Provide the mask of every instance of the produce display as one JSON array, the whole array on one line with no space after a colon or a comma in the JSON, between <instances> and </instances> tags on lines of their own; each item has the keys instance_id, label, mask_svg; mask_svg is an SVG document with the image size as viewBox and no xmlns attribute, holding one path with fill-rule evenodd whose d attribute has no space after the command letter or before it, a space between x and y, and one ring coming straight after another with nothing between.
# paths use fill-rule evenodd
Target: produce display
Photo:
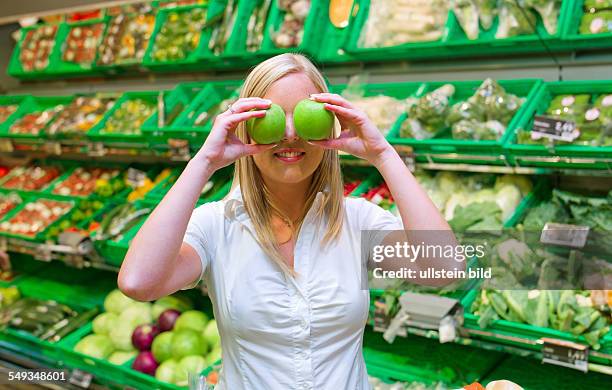
<instances>
[{"instance_id":1,"label":"produce display","mask_svg":"<svg viewBox=\"0 0 612 390\"><path fill-rule=\"evenodd\" d=\"M106 97L90 97L80 96L75 99L62 110L51 124L46 131L49 135L63 134L70 135L75 135L84 134L97 124L107 110L113 106L115 99Z\"/></svg>"},{"instance_id":2,"label":"produce display","mask_svg":"<svg viewBox=\"0 0 612 390\"><path fill-rule=\"evenodd\" d=\"M99 44L100 44L105 26L105 23L94 23L96 24L76 26L71 28L62 49L62 59L63 61L76 63L82 65L90 65L94 62Z\"/></svg>"},{"instance_id":3,"label":"produce display","mask_svg":"<svg viewBox=\"0 0 612 390\"><path fill-rule=\"evenodd\" d=\"M576 336L583 336L589 345L595 349L600 349L599 340L610 331L610 316L601 311L593 302L590 291L558 290L489 290L483 289L472 305L471 309L473 313L479 316L479 325L484 329L499 319L542 327L546 327L571 333Z\"/></svg>"},{"instance_id":4,"label":"produce display","mask_svg":"<svg viewBox=\"0 0 612 390\"><path fill-rule=\"evenodd\" d=\"M478 88L473 95L466 100L452 104L455 88L452 84L446 84L420 98L409 98L407 111L408 117L402 124L400 130L400 136L405 138L426 139L437 137L446 129L451 128L452 139L479 140L499 140L504 133L508 124L526 99L507 93L504 88L494 80L487 78Z\"/></svg>"},{"instance_id":5,"label":"produce display","mask_svg":"<svg viewBox=\"0 0 612 390\"><path fill-rule=\"evenodd\" d=\"M362 176L355 172L347 171L349 172L343 172L344 192L344 196L348 196L361 184L363 180Z\"/></svg>"},{"instance_id":6,"label":"produce display","mask_svg":"<svg viewBox=\"0 0 612 390\"><path fill-rule=\"evenodd\" d=\"M102 209L105 205L101 200L80 200L72 210L70 217L63 220L56 225L49 228L44 235L44 241L55 241L61 233L65 231L76 232L82 231L78 227L86 221L92 218L96 212ZM88 233L88 231L84 231L83 233Z\"/></svg>"},{"instance_id":7,"label":"produce display","mask_svg":"<svg viewBox=\"0 0 612 390\"><path fill-rule=\"evenodd\" d=\"M193 115L194 118L193 125L197 127L204 126L212 121L218 115L222 112L226 110L228 106L237 100L237 97L233 95L223 100L217 104L207 109L202 107L198 107L194 110ZM208 104L208 102L201 103L204 105Z\"/></svg>"},{"instance_id":8,"label":"produce display","mask_svg":"<svg viewBox=\"0 0 612 390\"><path fill-rule=\"evenodd\" d=\"M381 95L365 97L361 97L349 95L350 96L344 95L348 100L359 109L365 112L368 116L381 132L386 137L394 124L402 113L406 110L407 104L406 100L398 99L389 96Z\"/></svg>"},{"instance_id":9,"label":"produce display","mask_svg":"<svg viewBox=\"0 0 612 390\"><path fill-rule=\"evenodd\" d=\"M99 223L92 222L96 228L92 238L95 240L110 240L119 241L125 233L148 217L152 209L147 207L139 207L131 203L124 203L113 208L104 215ZM93 229L90 227L90 231Z\"/></svg>"},{"instance_id":10,"label":"produce display","mask_svg":"<svg viewBox=\"0 0 612 390\"><path fill-rule=\"evenodd\" d=\"M143 99L135 98L124 101L112 114L106 121L103 128L102 128L99 133L114 134L139 135L141 132L140 128L145 121L152 115L156 107L155 104Z\"/></svg>"},{"instance_id":11,"label":"produce display","mask_svg":"<svg viewBox=\"0 0 612 390\"><path fill-rule=\"evenodd\" d=\"M238 0L228 0L225 6L223 13L216 17L215 16L211 17L207 23L213 25L210 39L208 45L209 50L216 55L223 53L232 33L236 20L238 8Z\"/></svg>"},{"instance_id":12,"label":"produce display","mask_svg":"<svg viewBox=\"0 0 612 390\"><path fill-rule=\"evenodd\" d=\"M444 29L448 17L449 1L444 0L425 1L421 0L371 0L368 17L361 31L358 46L366 48L395 46L411 42L417 42L436 41L441 39L444 33Z\"/></svg>"},{"instance_id":13,"label":"produce display","mask_svg":"<svg viewBox=\"0 0 612 390\"><path fill-rule=\"evenodd\" d=\"M246 50L250 52L258 51L261 47L263 41L265 28L268 15L273 0L264 0L259 2L249 17L247 30L250 32L247 37L246 46Z\"/></svg>"},{"instance_id":14,"label":"produce display","mask_svg":"<svg viewBox=\"0 0 612 390\"><path fill-rule=\"evenodd\" d=\"M49 166L31 166L27 167L15 167L7 174L7 178L0 186L5 189L14 190L36 191L41 189L57 177L59 176L60 171L57 167Z\"/></svg>"},{"instance_id":15,"label":"produce display","mask_svg":"<svg viewBox=\"0 0 612 390\"><path fill-rule=\"evenodd\" d=\"M71 202L46 199L40 199L26 203L24 207L11 217L0 224L0 231L12 234L30 237L34 237L48 228L53 223L61 217L68 213L72 209L73 205Z\"/></svg>"},{"instance_id":16,"label":"produce display","mask_svg":"<svg viewBox=\"0 0 612 390\"><path fill-rule=\"evenodd\" d=\"M0 106L0 124L4 122L17 110L18 106L17 104L13 104L9 105L4 105Z\"/></svg>"},{"instance_id":17,"label":"produce display","mask_svg":"<svg viewBox=\"0 0 612 390\"><path fill-rule=\"evenodd\" d=\"M67 178L60 182L56 183L52 191L53 194L68 196L86 196L91 195L94 191L102 186L104 181L109 182L120 174L120 169L100 168L87 168L79 167L74 170Z\"/></svg>"},{"instance_id":18,"label":"produce display","mask_svg":"<svg viewBox=\"0 0 612 390\"><path fill-rule=\"evenodd\" d=\"M128 202L133 202L137 200L142 199L146 196L146 194L152 190L164 180L172 175L172 169L166 168L159 173L152 181L147 175L144 179L143 182L136 186L132 186L133 190L128 194L127 199Z\"/></svg>"},{"instance_id":19,"label":"produce display","mask_svg":"<svg viewBox=\"0 0 612 390\"><path fill-rule=\"evenodd\" d=\"M64 106L60 104L50 108L40 111L31 112L26 114L17 120L10 126L9 133L16 134L39 135L56 116L60 112L63 110Z\"/></svg>"},{"instance_id":20,"label":"produce display","mask_svg":"<svg viewBox=\"0 0 612 390\"><path fill-rule=\"evenodd\" d=\"M21 45L19 58L22 68L27 72L45 70L49 65L49 59L55 45L55 39L58 28L58 25L46 25L38 28L28 30Z\"/></svg>"},{"instance_id":21,"label":"produce display","mask_svg":"<svg viewBox=\"0 0 612 390\"><path fill-rule=\"evenodd\" d=\"M167 14L165 22L159 31L154 42L151 57L154 61L176 61L184 59L190 55L199 45L200 38L206 17L206 8L192 8L194 9L179 11L181 10L172 11Z\"/></svg>"},{"instance_id":22,"label":"produce display","mask_svg":"<svg viewBox=\"0 0 612 390\"><path fill-rule=\"evenodd\" d=\"M455 232L472 231L497 231L501 229L504 222L511 217L524 196L532 191L532 184L528 177L517 175L504 175L498 176L486 174L476 174L463 176L450 172L440 172L434 175L419 171L416 176L421 185L452 227Z\"/></svg>"},{"instance_id":23,"label":"produce display","mask_svg":"<svg viewBox=\"0 0 612 390\"><path fill-rule=\"evenodd\" d=\"M8 194L0 194L0 219L2 219L7 213L13 209L23 201L20 196L14 193Z\"/></svg>"},{"instance_id":24,"label":"produce display","mask_svg":"<svg viewBox=\"0 0 612 390\"><path fill-rule=\"evenodd\" d=\"M296 47L301 44L304 32L304 24L310 10L311 4L311 0L277 0L278 8L284 12L283 20L280 28L272 33L272 39L275 45L280 48L285 48Z\"/></svg>"},{"instance_id":25,"label":"produce display","mask_svg":"<svg viewBox=\"0 0 612 390\"><path fill-rule=\"evenodd\" d=\"M554 96L545 112L542 115L546 116L575 122L579 135L570 143L575 145L596 146L605 146L612 145L612 93L599 95L581 94L572 95L568 94ZM518 143L531 144L551 143L550 139L542 137L535 133L522 129L517 133ZM568 142L561 140L559 142L567 144Z\"/></svg>"},{"instance_id":26,"label":"produce display","mask_svg":"<svg viewBox=\"0 0 612 390\"><path fill-rule=\"evenodd\" d=\"M135 13L121 13L113 17L109 23L106 34L100 47L99 46L98 65L112 65L129 64L137 62L141 62L150 39L154 27L155 19L155 15L148 3L143 3L132 6L141 8Z\"/></svg>"},{"instance_id":27,"label":"produce display","mask_svg":"<svg viewBox=\"0 0 612 390\"><path fill-rule=\"evenodd\" d=\"M97 313L97 309L91 309L86 311L78 312L68 306L53 300L43 300L27 297L15 297L16 292L10 299L11 303L2 306L0 313L0 326L7 326L11 328L27 332L41 339L53 342L57 342L68 334L84 324L88 321Z\"/></svg>"},{"instance_id":28,"label":"produce display","mask_svg":"<svg viewBox=\"0 0 612 390\"><path fill-rule=\"evenodd\" d=\"M221 356L220 338L214 319L209 320L205 313L193 309L191 301L183 296L175 295L164 297L153 303L137 302L125 296L118 290L114 290L107 295L104 304L105 312L97 316L93 321L93 333L84 337L74 347L75 351L100 359L105 359L114 364L125 364L130 362L133 369L155 377L159 380L181 386L187 386L188 373L198 374L209 365L219 360Z\"/></svg>"}]
</instances>

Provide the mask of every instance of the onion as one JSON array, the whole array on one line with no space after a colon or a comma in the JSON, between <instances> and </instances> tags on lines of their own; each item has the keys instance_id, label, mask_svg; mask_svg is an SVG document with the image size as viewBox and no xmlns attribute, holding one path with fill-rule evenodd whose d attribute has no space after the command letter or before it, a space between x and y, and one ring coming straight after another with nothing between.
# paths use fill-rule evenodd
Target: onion
<instances>
[{"instance_id":1,"label":"onion","mask_svg":"<svg viewBox=\"0 0 612 390\"><path fill-rule=\"evenodd\" d=\"M158 326L160 331L168 331L172 330L177 319L181 314L178 310L172 309L167 309L161 313L158 319Z\"/></svg>"},{"instance_id":2,"label":"onion","mask_svg":"<svg viewBox=\"0 0 612 390\"><path fill-rule=\"evenodd\" d=\"M138 325L132 334L132 343L137 350L143 351L150 350L154 338L159 332L159 328L155 325Z\"/></svg>"},{"instance_id":3,"label":"onion","mask_svg":"<svg viewBox=\"0 0 612 390\"><path fill-rule=\"evenodd\" d=\"M153 376L155 375L155 372L158 366L158 364L155 360L152 353L149 351L141 351L137 356L132 364L132 368L137 371Z\"/></svg>"}]
</instances>

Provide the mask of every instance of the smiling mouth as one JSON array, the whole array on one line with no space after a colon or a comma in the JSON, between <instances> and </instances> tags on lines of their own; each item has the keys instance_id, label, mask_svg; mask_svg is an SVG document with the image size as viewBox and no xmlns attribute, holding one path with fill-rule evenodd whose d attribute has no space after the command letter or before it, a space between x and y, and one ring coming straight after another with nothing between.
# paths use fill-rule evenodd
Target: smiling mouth
<instances>
[{"instance_id":1,"label":"smiling mouth","mask_svg":"<svg viewBox=\"0 0 612 390\"><path fill-rule=\"evenodd\" d=\"M299 161L304 158L305 154L305 152L299 151L282 151L278 152L274 153L275 158L281 161L289 163L295 162Z\"/></svg>"}]
</instances>

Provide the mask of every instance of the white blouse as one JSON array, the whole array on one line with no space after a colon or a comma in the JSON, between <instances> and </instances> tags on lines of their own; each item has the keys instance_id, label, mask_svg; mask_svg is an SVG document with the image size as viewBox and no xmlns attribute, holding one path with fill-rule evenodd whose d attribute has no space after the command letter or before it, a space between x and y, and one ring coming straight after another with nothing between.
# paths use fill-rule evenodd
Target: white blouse
<instances>
[{"instance_id":1,"label":"white blouse","mask_svg":"<svg viewBox=\"0 0 612 390\"><path fill-rule=\"evenodd\" d=\"M345 218L339 238L326 246L322 246L326 224L315 220L314 211L307 214L296 241L294 253L294 267L297 277L286 276L275 263L266 256L256 241L252 224L243 205L239 188L235 188L225 200L204 204L193 211L184 240L199 254L202 264L202 277L207 286L221 337L223 365L216 390L304 389L357 390L369 389L367 374L362 352L362 341L369 308L369 293L367 289L366 264L361 260L360 233L363 230L402 229L401 219L362 198L345 198ZM311 210L319 204L323 194L318 193Z\"/></svg>"}]
</instances>

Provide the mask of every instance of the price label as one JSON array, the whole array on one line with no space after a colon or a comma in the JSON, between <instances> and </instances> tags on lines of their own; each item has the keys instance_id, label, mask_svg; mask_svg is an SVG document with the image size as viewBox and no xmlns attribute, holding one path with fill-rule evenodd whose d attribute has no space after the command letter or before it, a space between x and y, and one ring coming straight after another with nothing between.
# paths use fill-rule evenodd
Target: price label
<instances>
[{"instance_id":1,"label":"price label","mask_svg":"<svg viewBox=\"0 0 612 390\"><path fill-rule=\"evenodd\" d=\"M85 389L89 388L93 380L93 375L89 373L76 369L74 369L69 379L69 382L74 385Z\"/></svg>"},{"instance_id":2,"label":"price label","mask_svg":"<svg viewBox=\"0 0 612 390\"><path fill-rule=\"evenodd\" d=\"M44 145L44 150L49 154L56 155L60 155L62 154L62 150L60 142L54 141L47 141Z\"/></svg>"},{"instance_id":3,"label":"price label","mask_svg":"<svg viewBox=\"0 0 612 390\"><path fill-rule=\"evenodd\" d=\"M590 229L588 226L565 224L547 222L544 227L541 234L540 241L541 243L576 248L581 248L585 246Z\"/></svg>"},{"instance_id":4,"label":"price label","mask_svg":"<svg viewBox=\"0 0 612 390\"><path fill-rule=\"evenodd\" d=\"M571 142L580 136L580 132L576 127L575 122L539 115L534 116L534 121L532 129L532 138L538 139L543 137L556 140Z\"/></svg>"},{"instance_id":5,"label":"price label","mask_svg":"<svg viewBox=\"0 0 612 390\"><path fill-rule=\"evenodd\" d=\"M129 185L133 188L137 188L143 185L144 185L145 180L147 177L146 173L138 169L133 168L129 168L127 172L127 178L126 180L128 184Z\"/></svg>"},{"instance_id":6,"label":"price label","mask_svg":"<svg viewBox=\"0 0 612 390\"><path fill-rule=\"evenodd\" d=\"M95 142L90 144L88 150L88 154L91 156L98 157L106 155L107 151L103 143L99 142Z\"/></svg>"},{"instance_id":7,"label":"price label","mask_svg":"<svg viewBox=\"0 0 612 390\"><path fill-rule=\"evenodd\" d=\"M588 359L589 351L587 346L567 341L545 338L541 339L543 343L542 352L542 362L575 369L584 372L588 372Z\"/></svg>"}]
</instances>

